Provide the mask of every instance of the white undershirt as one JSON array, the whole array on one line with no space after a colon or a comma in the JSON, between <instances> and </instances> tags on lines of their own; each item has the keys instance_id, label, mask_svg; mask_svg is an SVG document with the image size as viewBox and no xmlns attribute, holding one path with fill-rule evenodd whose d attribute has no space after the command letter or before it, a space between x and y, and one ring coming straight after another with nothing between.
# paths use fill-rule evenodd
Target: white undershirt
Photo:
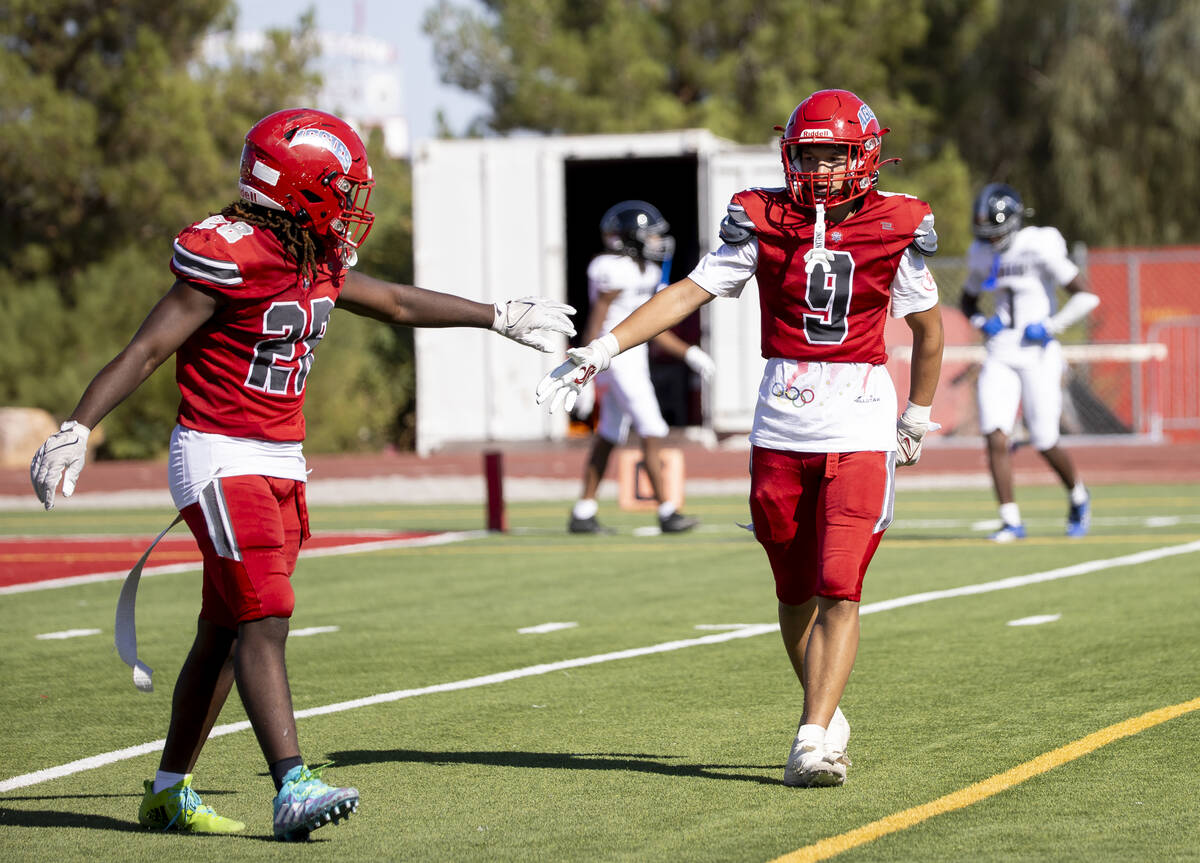
<instances>
[{"instance_id":1,"label":"white undershirt","mask_svg":"<svg viewBox=\"0 0 1200 863\"><path fill-rule=\"evenodd\" d=\"M169 486L175 506L180 510L198 500L202 490L217 477L256 475L306 481L307 471L301 442L279 442L204 433L177 424L171 436L168 469Z\"/></svg>"}]
</instances>

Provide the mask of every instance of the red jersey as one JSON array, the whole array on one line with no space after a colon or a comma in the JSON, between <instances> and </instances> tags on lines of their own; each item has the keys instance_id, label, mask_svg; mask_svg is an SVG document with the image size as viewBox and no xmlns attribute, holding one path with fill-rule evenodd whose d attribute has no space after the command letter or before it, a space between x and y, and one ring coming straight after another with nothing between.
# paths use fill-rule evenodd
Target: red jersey
<instances>
[{"instance_id":1,"label":"red jersey","mask_svg":"<svg viewBox=\"0 0 1200 863\"><path fill-rule=\"evenodd\" d=\"M805 361L883 364L887 359L884 330L892 283L904 252L931 209L925 202L907 195L867 192L858 210L839 224L825 224L825 248L832 253L832 264L806 272L805 254L814 247L814 210L798 208L784 189L756 188L736 193L730 205L743 207L758 240L757 281L759 287L763 357Z\"/></svg>"},{"instance_id":2,"label":"red jersey","mask_svg":"<svg viewBox=\"0 0 1200 863\"><path fill-rule=\"evenodd\" d=\"M305 433L303 406L306 380L313 364L315 347L325 333L329 318L344 282L345 269L336 258L321 265L315 283L309 284L272 232L217 215L184 229L176 238L170 267L174 275L222 301L212 318L189 337L176 353L176 380L182 396L178 418L180 425L203 432L273 441L302 441Z\"/></svg>"}]
</instances>

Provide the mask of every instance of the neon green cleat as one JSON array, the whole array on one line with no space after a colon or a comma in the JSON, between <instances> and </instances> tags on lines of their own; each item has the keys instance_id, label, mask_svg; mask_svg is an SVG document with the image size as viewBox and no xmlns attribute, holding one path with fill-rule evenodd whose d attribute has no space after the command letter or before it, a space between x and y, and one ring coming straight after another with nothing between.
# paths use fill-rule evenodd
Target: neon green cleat
<instances>
[{"instance_id":1,"label":"neon green cleat","mask_svg":"<svg viewBox=\"0 0 1200 863\"><path fill-rule=\"evenodd\" d=\"M178 783L157 793L153 793L153 780L144 781L145 793L139 809L138 820L140 825L152 830L205 834L230 834L245 830L245 825L241 822L218 815L212 808L204 804L197 793L191 787L192 775L188 774Z\"/></svg>"}]
</instances>

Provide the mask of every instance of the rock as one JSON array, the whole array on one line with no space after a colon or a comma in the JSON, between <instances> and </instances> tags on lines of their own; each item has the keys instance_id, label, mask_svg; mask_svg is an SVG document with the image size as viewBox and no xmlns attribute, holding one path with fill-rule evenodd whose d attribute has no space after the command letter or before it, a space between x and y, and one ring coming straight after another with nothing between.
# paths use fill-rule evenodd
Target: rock
<instances>
[{"instance_id":1,"label":"rock","mask_svg":"<svg viewBox=\"0 0 1200 863\"><path fill-rule=\"evenodd\" d=\"M28 466L34 454L48 436L58 431L59 424L49 412L35 408L6 407L0 409L0 467L9 467Z\"/></svg>"}]
</instances>

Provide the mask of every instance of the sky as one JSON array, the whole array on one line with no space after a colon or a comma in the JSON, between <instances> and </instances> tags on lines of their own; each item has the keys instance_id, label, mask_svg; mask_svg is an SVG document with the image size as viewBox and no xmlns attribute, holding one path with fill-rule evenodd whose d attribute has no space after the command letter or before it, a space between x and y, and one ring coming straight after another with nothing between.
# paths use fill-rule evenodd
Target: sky
<instances>
[{"instance_id":1,"label":"sky","mask_svg":"<svg viewBox=\"0 0 1200 863\"><path fill-rule=\"evenodd\" d=\"M484 103L480 98L441 82L435 70L431 40L421 31L421 21L427 9L436 5L437 0L238 0L239 29L251 30L293 26L302 14L310 8L316 9L316 28L336 32L354 32L355 6L361 6L365 14L365 33L397 45L404 70L403 97L412 141L434 137L436 112L440 109L445 113L450 127L455 132L462 131L471 119L483 111ZM473 5L467 0L455 0L460 5Z\"/></svg>"}]
</instances>

